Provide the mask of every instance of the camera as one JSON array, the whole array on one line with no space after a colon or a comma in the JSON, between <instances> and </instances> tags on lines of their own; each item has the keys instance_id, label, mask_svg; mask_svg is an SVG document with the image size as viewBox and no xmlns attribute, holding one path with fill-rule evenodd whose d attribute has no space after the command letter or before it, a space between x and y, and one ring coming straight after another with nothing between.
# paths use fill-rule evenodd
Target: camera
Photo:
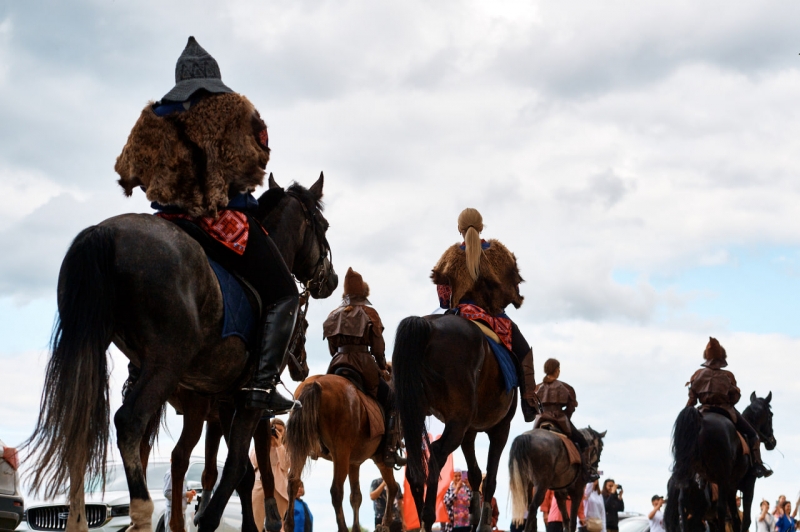
<instances>
[{"instance_id":1,"label":"camera","mask_svg":"<svg viewBox=\"0 0 800 532\"><path fill-rule=\"evenodd\" d=\"M278 437L278 434L276 429L273 425L270 429L271 435L274 437Z\"/></svg>"},{"instance_id":2,"label":"camera","mask_svg":"<svg viewBox=\"0 0 800 532\"><path fill-rule=\"evenodd\" d=\"M619 492L623 490L623 489L622 485L617 485L617 492Z\"/></svg>"}]
</instances>

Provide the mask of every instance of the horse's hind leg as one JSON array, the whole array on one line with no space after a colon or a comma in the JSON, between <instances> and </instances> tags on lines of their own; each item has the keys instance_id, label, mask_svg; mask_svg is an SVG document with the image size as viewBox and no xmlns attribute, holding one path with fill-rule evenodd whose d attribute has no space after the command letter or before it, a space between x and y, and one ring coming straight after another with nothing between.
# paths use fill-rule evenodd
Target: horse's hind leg
<instances>
[{"instance_id":1,"label":"horse's hind leg","mask_svg":"<svg viewBox=\"0 0 800 532\"><path fill-rule=\"evenodd\" d=\"M345 453L336 453L332 450L332 459L334 467L333 476L333 480L330 491L332 503L335 512L338 532L348 532L344 516L343 509L344 483L348 474L349 464L349 454Z\"/></svg>"},{"instance_id":2,"label":"horse's hind leg","mask_svg":"<svg viewBox=\"0 0 800 532\"><path fill-rule=\"evenodd\" d=\"M481 471L475 453L475 441L477 432L470 430L465 435L460 445L468 467L468 478L472 491L472 497L470 507L470 524L476 531L480 521L481 495L479 488L481 484ZM491 504L490 506L490 516L491 514Z\"/></svg>"},{"instance_id":3,"label":"horse's hind leg","mask_svg":"<svg viewBox=\"0 0 800 532\"><path fill-rule=\"evenodd\" d=\"M539 508L544 500L546 489L544 486L533 486L531 489L531 498L528 507L528 513L527 522L525 528L525 532L537 532L537 528L538 524L536 515Z\"/></svg>"},{"instance_id":4,"label":"horse's hind leg","mask_svg":"<svg viewBox=\"0 0 800 532\"><path fill-rule=\"evenodd\" d=\"M141 460L140 452L143 435L148 424L177 386L177 372L164 370L151 374L145 366L140 377L127 394L120 409L115 413L114 420L118 436L117 441L119 450L122 457L130 494L130 514L131 524L128 530L150 532L152 528L153 503L149 495Z\"/></svg>"},{"instance_id":5,"label":"horse's hind leg","mask_svg":"<svg viewBox=\"0 0 800 532\"><path fill-rule=\"evenodd\" d=\"M362 494L360 488L359 480L360 464L351 464L349 468L349 474L348 474L350 485L350 501L354 517L353 516L352 532L361 532L361 529L359 521L359 510L362 500Z\"/></svg>"}]
</instances>

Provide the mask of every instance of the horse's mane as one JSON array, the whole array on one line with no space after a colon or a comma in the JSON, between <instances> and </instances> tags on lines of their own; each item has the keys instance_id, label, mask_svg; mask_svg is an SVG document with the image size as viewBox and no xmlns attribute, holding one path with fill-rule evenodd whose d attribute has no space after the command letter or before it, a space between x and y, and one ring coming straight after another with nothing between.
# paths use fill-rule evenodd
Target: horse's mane
<instances>
[{"instance_id":1,"label":"horse's mane","mask_svg":"<svg viewBox=\"0 0 800 532\"><path fill-rule=\"evenodd\" d=\"M320 211L324 211L324 204L321 200L317 200L308 189L294 181L287 189L280 187L268 188L258 199L258 219L263 220L273 211L288 194L292 195L302 202L305 207L312 213L316 210Z\"/></svg>"}]
</instances>

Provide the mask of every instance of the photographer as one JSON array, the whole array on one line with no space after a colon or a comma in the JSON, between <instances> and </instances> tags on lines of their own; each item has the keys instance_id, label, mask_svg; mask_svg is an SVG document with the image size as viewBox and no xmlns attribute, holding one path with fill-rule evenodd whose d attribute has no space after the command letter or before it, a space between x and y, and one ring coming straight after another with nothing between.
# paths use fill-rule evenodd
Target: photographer
<instances>
[{"instance_id":1,"label":"photographer","mask_svg":"<svg viewBox=\"0 0 800 532\"><path fill-rule=\"evenodd\" d=\"M623 491L622 486L616 484L613 479L606 479L603 484L602 493L605 507L606 517L606 528L607 532L618 532L618 528L619 518L618 513L624 510Z\"/></svg>"},{"instance_id":2,"label":"photographer","mask_svg":"<svg viewBox=\"0 0 800 532\"><path fill-rule=\"evenodd\" d=\"M662 509L665 502L664 498L658 495L654 495L651 500L653 508L648 515L650 526L650 532L665 532L664 523L664 517Z\"/></svg>"}]
</instances>

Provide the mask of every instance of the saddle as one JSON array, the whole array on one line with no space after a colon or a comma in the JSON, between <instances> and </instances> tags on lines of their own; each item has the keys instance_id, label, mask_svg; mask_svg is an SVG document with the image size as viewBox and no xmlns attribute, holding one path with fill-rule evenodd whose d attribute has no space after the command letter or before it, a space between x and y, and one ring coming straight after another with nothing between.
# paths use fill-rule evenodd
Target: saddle
<instances>
[{"instance_id":1,"label":"saddle","mask_svg":"<svg viewBox=\"0 0 800 532\"><path fill-rule=\"evenodd\" d=\"M357 394L368 415L370 426L370 439L385 434L384 414L384 410L378 401L364 392L362 379L359 373L349 368L341 367L336 370L333 374L344 378L351 382L358 390Z\"/></svg>"},{"instance_id":2,"label":"saddle","mask_svg":"<svg viewBox=\"0 0 800 532\"><path fill-rule=\"evenodd\" d=\"M546 430L560 437L569 457L571 465L582 465L582 457L575 443L566 436L556 424L550 421L544 421L535 428Z\"/></svg>"},{"instance_id":3,"label":"saddle","mask_svg":"<svg viewBox=\"0 0 800 532\"><path fill-rule=\"evenodd\" d=\"M238 336L249 346L253 346L257 340L257 334L255 323L262 311L262 302L258 293L250 283L237 273L227 269L214 260L213 255L218 252L220 241L218 237L208 233L195 223L184 217L170 216L158 216L177 226L198 243L204 251L211 267L217 278L223 298L224 312L223 328L221 337Z\"/></svg>"}]
</instances>

